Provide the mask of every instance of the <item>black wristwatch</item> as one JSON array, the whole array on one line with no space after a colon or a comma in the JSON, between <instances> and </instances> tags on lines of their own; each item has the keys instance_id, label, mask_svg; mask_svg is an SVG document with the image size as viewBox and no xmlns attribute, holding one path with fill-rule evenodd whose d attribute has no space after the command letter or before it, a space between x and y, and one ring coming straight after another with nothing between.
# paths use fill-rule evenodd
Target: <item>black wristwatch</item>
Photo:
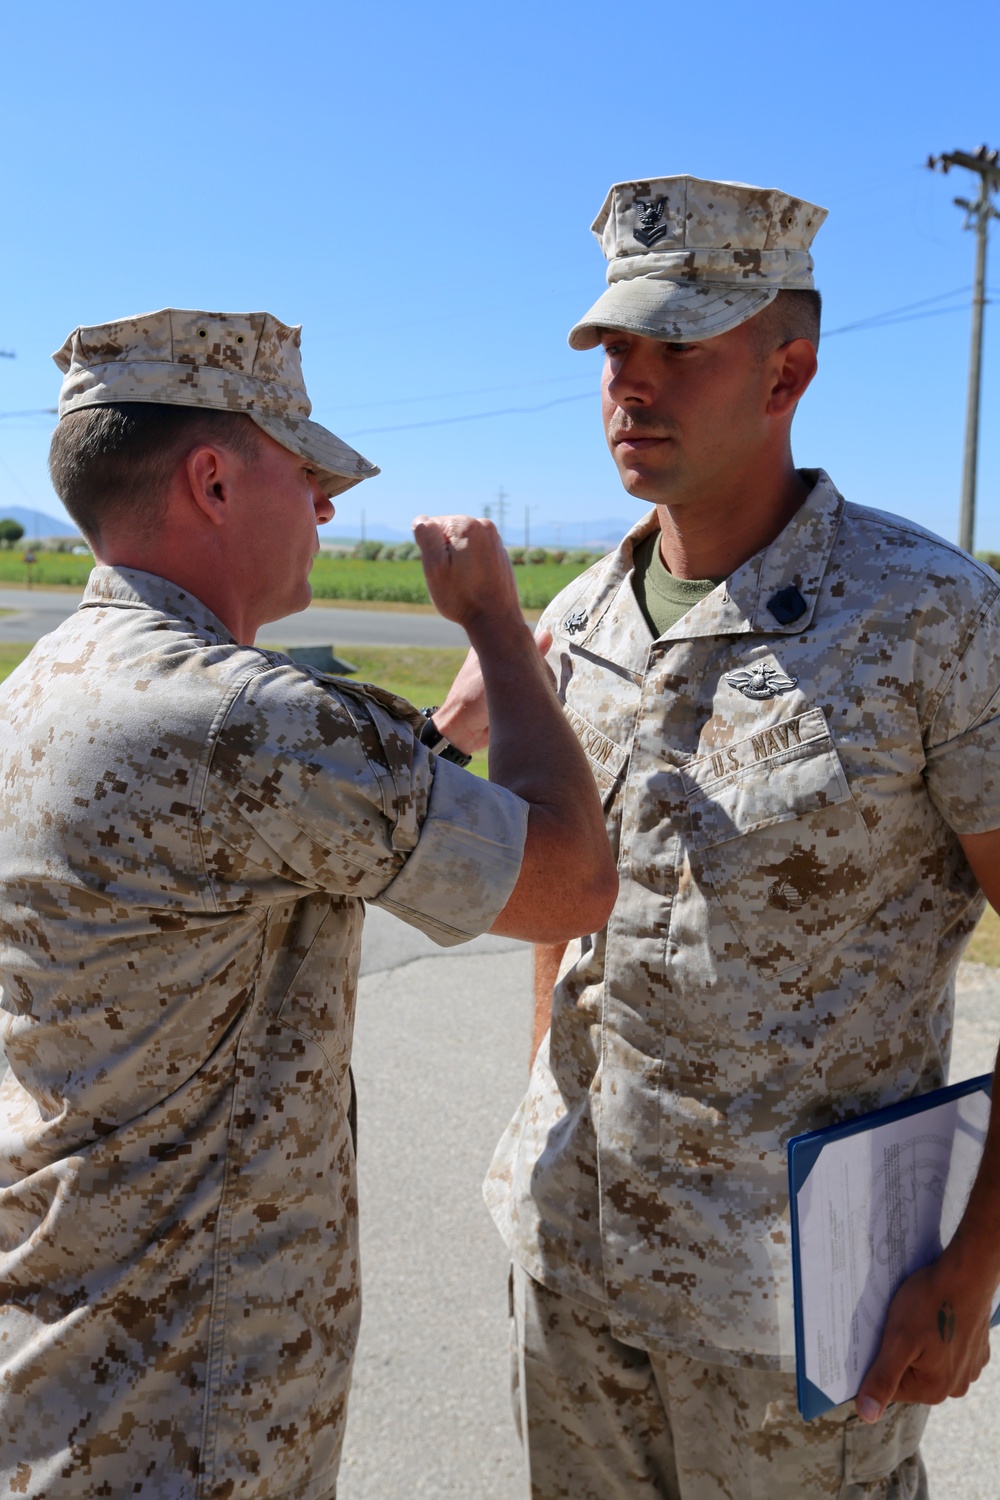
<instances>
[{"instance_id":1,"label":"black wristwatch","mask_svg":"<svg viewBox=\"0 0 1000 1500\"><path fill-rule=\"evenodd\" d=\"M472 759L471 755L463 752L447 740L438 728L432 717L436 707L424 707L421 711L425 721L419 735L420 743L443 759L464 767L468 765Z\"/></svg>"}]
</instances>

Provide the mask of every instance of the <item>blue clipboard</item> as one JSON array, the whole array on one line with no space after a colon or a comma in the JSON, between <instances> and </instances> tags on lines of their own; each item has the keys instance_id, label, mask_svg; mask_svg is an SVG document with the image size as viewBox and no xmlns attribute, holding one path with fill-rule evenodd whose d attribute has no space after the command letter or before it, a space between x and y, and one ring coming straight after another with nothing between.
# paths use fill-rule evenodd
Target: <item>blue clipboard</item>
<instances>
[{"instance_id":1,"label":"blue clipboard","mask_svg":"<svg viewBox=\"0 0 1000 1500\"><path fill-rule=\"evenodd\" d=\"M934 1109L953 1100L978 1092L991 1096L993 1075L985 1074L978 1077L927 1093L901 1103L855 1117L845 1122L796 1136L788 1143L788 1162L797 1389L798 1407L804 1419L809 1420L832 1408L836 1403L817 1385L807 1377L806 1338L804 1312L799 1195L824 1149L834 1142ZM1000 1323L999 1305L990 1326ZM918 1269L914 1264L907 1272Z\"/></svg>"}]
</instances>

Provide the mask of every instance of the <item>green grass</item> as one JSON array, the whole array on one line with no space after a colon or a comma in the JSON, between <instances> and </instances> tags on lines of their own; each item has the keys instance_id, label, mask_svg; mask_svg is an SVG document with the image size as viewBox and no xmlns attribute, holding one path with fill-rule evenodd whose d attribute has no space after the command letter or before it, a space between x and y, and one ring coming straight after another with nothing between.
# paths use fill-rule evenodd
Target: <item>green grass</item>
<instances>
[{"instance_id":1,"label":"green grass","mask_svg":"<svg viewBox=\"0 0 1000 1500\"><path fill-rule=\"evenodd\" d=\"M990 907L988 907L973 934L963 956L966 960L994 967L1000 967L1000 916Z\"/></svg>"},{"instance_id":2,"label":"green grass","mask_svg":"<svg viewBox=\"0 0 1000 1500\"><path fill-rule=\"evenodd\" d=\"M0 681L4 680L10 673L25 657L32 648L30 644L0 644Z\"/></svg>"},{"instance_id":3,"label":"green grass","mask_svg":"<svg viewBox=\"0 0 1000 1500\"><path fill-rule=\"evenodd\" d=\"M345 645L336 649L358 670L350 680L367 681L407 699L417 707L434 706L442 702L453 679L466 654L463 648L401 648ZM487 776L487 755L485 751L475 755L468 769L479 776Z\"/></svg>"}]
</instances>

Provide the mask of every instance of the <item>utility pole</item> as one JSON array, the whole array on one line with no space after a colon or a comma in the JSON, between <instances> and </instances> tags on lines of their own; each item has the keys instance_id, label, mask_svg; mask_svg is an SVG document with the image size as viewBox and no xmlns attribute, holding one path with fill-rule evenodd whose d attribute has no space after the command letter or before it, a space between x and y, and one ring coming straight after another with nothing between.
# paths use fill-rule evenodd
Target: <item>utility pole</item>
<instances>
[{"instance_id":1,"label":"utility pole","mask_svg":"<svg viewBox=\"0 0 1000 1500\"><path fill-rule=\"evenodd\" d=\"M972 171L979 177L979 195L974 201L956 197L953 202L966 212L965 227L976 231L976 263L972 310L972 322L962 491L958 542L963 549L972 554L974 541L983 331L984 320L987 243L989 220L1000 216L991 198L1000 187L1000 153L996 150L988 151L984 144L974 153L959 151L928 157L927 167L946 174L953 165Z\"/></svg>"},{"instance_id":2,"label":"utility pole","mask_svg":"<svg viewBox=\"0 0 1000 1500\"><path fill-rule=\"evenodd\" d=\"M506 491L501 487L496 494L497 506L497 531L502 541L504 535L506 519L506 502L509 497Z\"/></svg>"}]
</instances>

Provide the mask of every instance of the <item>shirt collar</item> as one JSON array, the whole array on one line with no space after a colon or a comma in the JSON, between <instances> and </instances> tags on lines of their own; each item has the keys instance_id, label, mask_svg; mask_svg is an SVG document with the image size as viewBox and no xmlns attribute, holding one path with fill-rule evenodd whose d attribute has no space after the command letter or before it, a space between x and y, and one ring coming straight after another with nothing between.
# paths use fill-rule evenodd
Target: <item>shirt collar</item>
<instances>
[{"instance_id":1,"label":"shirt collar","mask_svg":"<svg viewBox=\"0 0 1000 1500\"><path fill-rule=\"evenodd\" d=\"M774 541L740 566L728 579L690 609L661 639L675 641L705 636L747 634L795 635L801 633L812 621L821 584L840 525L844 502L824 470L801 470L802 477L812 486L803 504ZM609 559L590 607L584 631L575 631L575 644L635 673L643 672L651 636L631 589L635 547L657 526L657 513L653 509L632 528Z\"/></svg>"},{"instance_id":2,"label":"shirt collar","mask_svg":"<svg viewBox=\"0 0 1000 1500\"><path fill-rule=\"evenodd\" d=\"M80 608L114 606L128 608L146 608L171 619L190 625L199 634L224 644L236 644L234 637L214 613L197 598L171 581L141 570L103 565L98 565L91 572Z\"/></svg>"}]
</instances>

